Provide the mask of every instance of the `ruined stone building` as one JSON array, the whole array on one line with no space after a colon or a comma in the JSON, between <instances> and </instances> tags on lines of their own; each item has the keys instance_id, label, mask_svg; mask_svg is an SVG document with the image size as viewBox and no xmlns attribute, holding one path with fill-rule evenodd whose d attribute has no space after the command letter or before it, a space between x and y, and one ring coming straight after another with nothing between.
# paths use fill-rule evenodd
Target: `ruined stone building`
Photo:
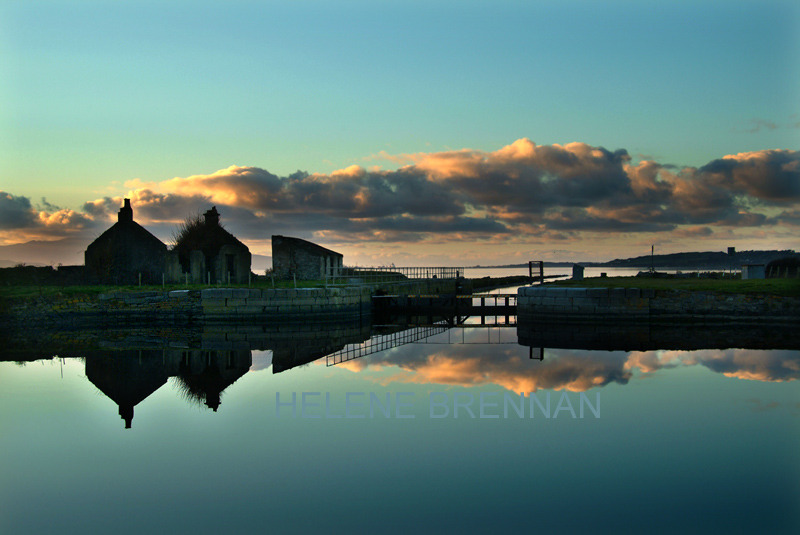
<instances>
[{"instance_id":1,"label":"ruined stone building","mask_svg":"<svg viewBox=\"0 0 800 535\"><path fill-rule=\"evenodd\" d=\"M166 245L139 224L133 221L133 211L129 199L124 199L124 205L119 211L117 222L89 245L85 253L85 266L88 281L109 284L138 284L141 276L141 284L179 283L188 281L192 283L247 283L250 275L251 257L248 247L223 228L219 223L220 215L214 206L202 217L183 230L177 245L169 252Z\"/></svg>"},{"instance_id":2,"label":"ruined stone building","mask_svg":"<svg viewBox=\"0 0 800 535\"><path fill-rule=\"evenodd\" d=\"M85 252L85 264L89 280L107 284L138 284L140 274L142 284L160 284L164 273L167 250L166 245L143 227L133 220L133 212L129 199L125 199L123 207L119 210L117 222L88 246Z\"/></svg>"},{"instance_id":3,"label":"ruined stone building","mask_svg":"<svg viewBox=\"0 0 800 535\"><path fill-rule=\"evenodd\" d=\"M328 276L341 274L343 264L343 255L303 239L274 235L272 235L272 252L273 272L276 277L284 279L311 280L321 280Z\"/></svg>"},{"instance_id":4,"label":"ruined stone building","mask_svg":"<svg viewBox=\"0 0 800 535\"><path fill-rule=\"evenodd\" d=\"M250 274L251 262L251 254L248 247L223 228L220 224L220 215L214 206L203 215L204 216L186 227L179 238L174 248L169 252L167 260L167 280L181 282L187 280L192 283L247 283Z\"/></svg>"}]
</instances>

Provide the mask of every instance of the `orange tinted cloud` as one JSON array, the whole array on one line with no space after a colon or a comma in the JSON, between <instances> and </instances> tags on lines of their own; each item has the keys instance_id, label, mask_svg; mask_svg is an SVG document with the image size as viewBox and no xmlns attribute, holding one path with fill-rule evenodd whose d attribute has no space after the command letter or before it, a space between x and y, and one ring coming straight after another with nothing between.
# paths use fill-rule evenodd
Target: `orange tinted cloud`
<instances>
[{"instance_id":1,"label":"orange tinted cloud","mask_svg":"<svg viewBox=\"0 0 800 535\"><path fill-rule=\"evenodd\" d=\"M775 228L797 224L800 207L800 151L768 150L725 156L699 168L674 168L650 160L634 163L626 150L610 150L578 142L561 145L538 145L525 137L495 151L463 150L399 155L395 160L406 164L397 170L366 169L356 164L328 174L300 172L280 177L260 168L234 165L211 173L172 178L158 182L130 180L127 193L86 202L82 211L65 212L46 205L38 211L26 197L5 193L0 196L0 230L4 237L57 236L94 229L113 221L123 196L132 199L137 221L154 226L153 231L162 237L185 218L217 204L229 229L244 239L265 240L265 233L330 238L329 244L450 243L474 242L543 244L551 241L578 242L589 234L626 237L633 233L660 233L664 242L673 233L676 238L710 239L733 228L742 229Z\"/></svg>"}]
</instances>

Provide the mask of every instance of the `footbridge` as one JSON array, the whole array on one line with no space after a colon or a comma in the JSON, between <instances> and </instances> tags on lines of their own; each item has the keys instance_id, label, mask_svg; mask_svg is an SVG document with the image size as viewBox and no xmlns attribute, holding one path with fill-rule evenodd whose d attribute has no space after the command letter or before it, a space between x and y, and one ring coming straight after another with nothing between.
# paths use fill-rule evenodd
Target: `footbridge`
<instances>
[{"instance_id":1,"label":"footbridge","mask_svg":"<svg viewBox=\"0 0 800 535\"><path fill-rule=\"evenodd\" d=\"M373 313L379 317L433 318L438 317L454 318L451 326L464 324L471 317L473 324L477 323L481 325L494 325L498 324L511 325L516 324L517 304L517 294L475 294L473 295L395 295L373 296L372 301Z\"/></svg>"}]
</instances>

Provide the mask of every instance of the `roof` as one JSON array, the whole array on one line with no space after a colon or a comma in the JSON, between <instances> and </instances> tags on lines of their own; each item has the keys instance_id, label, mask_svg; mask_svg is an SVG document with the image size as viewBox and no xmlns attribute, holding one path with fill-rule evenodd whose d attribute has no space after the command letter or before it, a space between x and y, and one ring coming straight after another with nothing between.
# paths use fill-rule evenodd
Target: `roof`
<instances>
[{"instance_id":1,"label":"roof","mask_svg":"<svg viewBox=\"0 0 800 535\"><path fill-rule=\"evenodd\" d=\"M166 249L166 245L160 240L146 229L134 221L118 221L104 232L87 247L88 250L106 241L111 240L118 242L134 240L147 243L153 246L159 246Z\"/></svg>"},{"instance_id":2,"label":"roof","mask_svg":"<svg viewBox=\"0 0 800 535\"><path fill-rule=\"evenodd\" d=\"M309 241L298 238L291 237L287 237L280 235L272 235L272 241L273 247L276 245L286 245L304 248L320 255L329 256L334 256L343 257L342 254L326 248Z\"/></svg>"}]
</instances>

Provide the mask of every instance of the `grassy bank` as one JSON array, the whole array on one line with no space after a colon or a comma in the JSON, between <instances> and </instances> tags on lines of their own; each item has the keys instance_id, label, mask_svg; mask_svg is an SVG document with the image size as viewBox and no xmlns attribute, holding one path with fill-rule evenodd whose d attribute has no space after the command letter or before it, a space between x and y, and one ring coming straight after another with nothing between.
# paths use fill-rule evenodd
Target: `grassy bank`
<instances>
[{"instance_id":1,"label":"grassy bank","mask_svg":"<svg viewBox=\"0 0 800 535\"><path fill-rule=\"evenodd\" d=\"M179 284L130 286L96 285L54 286L47 285L37 286L32 285L26 286L0 286L0 300L23 300L40 298L49 299L72 299L91 298L103 293L120 292L128 292L132 293L149 291L200 290L219 287L232 288L256 288L260 289L275 288L295 288L295 284L291 281L275 281L274 287L271 281L264 282L260 281L249 286L245 284L228 284L216 286ZM318 288L324 286L324 281L298 281L296 288Z\"/></svg>"},{"instance_id":2,"label":"grassy bank","mask_svg":"<svg viewBox=\"0 0 800 535\"><path fill-rule=\"evenodd\" d=\"M633 277L594 277L581 280L561 280L545 283L551 286L576 287L635 288L662 290L679 290L712 291L746 294L765 294L800 297L800 279L721 280L717 279L656 279ZM91 299L102 293L125 292L189 290L203 290L211 287L206 285L181 285L123 286L95 285L77 286L0 286L0 301L15 302L34 299L69 300ZM524 275L498 278L487 277L470 280L474 292L515 285L524 286L532 281ZM274 287L271 281L259 281L249 286L253 288L295 288L293 281L275 281ZM324 287L324 281L298 281L296 288L317 288ZM223 285L227 287L249 287L246 285Z\"/></svg>"},{"instance_id":3,"label":"grassy bank","mask_svg":"<svg viewBox=\"0 0 800 535\"><path fill-rule=\"evenodd\" d=\"M671 279L628 277L594 277L581 280L562 280L547 284L551 286L566 287L638 288L642 289L669 290L710 291L737 294L763 294L783 296L800 297L800 279L752 279L748 280L732 279Z\"/></svg>"}]
</instances>

